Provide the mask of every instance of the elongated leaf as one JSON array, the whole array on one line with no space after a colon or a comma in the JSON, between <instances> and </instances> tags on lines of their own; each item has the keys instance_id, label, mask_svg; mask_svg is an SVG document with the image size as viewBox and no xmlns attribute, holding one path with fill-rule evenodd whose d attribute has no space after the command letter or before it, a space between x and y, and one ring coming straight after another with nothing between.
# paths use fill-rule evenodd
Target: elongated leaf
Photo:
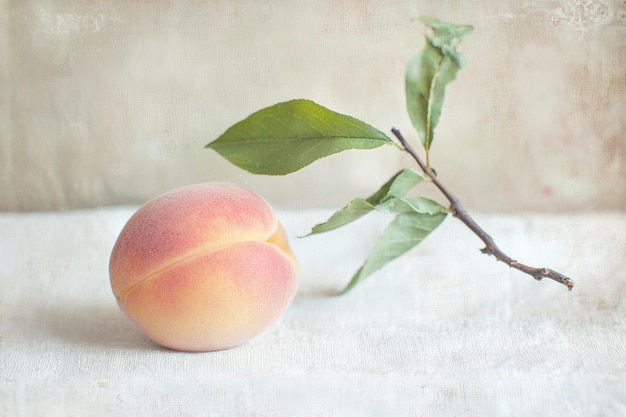
<instances>
[{"instance_id":1,"label":"elongated leaf","mask_svg":"<svg viewBox=\"0 0 626 417\"><path fill-rule=\"evenodd\" d=\"M397 216L384 231L378 240L373 250L359 270L358 270L342 293L346 293L361 281L384 266L387 263L405 253L421 242L432 231L437 228L446 217L446 213L439 213L434 215L423 213L404 213Z\"/></svg>"},{"instance_id":2,"label":"elongated leaf","mask_svg":"<svg viewBox=\"0 0 626 417\"><path fill-rule=\"evenodd\" d=\"M406 194L411 189L424 180L423 176L415 169L408 168L402 170L397 173L388 181L374 194L367 198L368 202L373 205L377 205L392 197L400 197Z\"/></svg>"},{"instance_id":3,"label":"elongated leaf","mask_svg":"<svg viewBox=\"0 0 626 417\"><path fill-rule=\"evenodd\" d=\"M409 213L420 213L433 215L440 213L447 213L449 210L435 201L424 197L419 197L407 198L397 197L388 200L376 207L380 211L384 211L398 214Z\"/></svg>"},{"instance_id":4,"label":"elongated leaf","mask_svg":"<svg viewBox=\"0 0 626 417\"><path fill-rule=\"evenodd\" d=\"M423 177L414 169L404 169L397 173L376 192L366 199L358 198L353 200L347 205L340 210L336 212L325 222L314 226L310 234L317 234L333 230L358 219L368 213L376 209L384 208L383 204L395 197L401 197L412 188L422 181Z\"/></svg>"},{"instance_id":5,"label":"elongated leaf","mask_svg":"<svg viewBox=\"0 0 626 417\"><path fill-rule=\"evenodd\" d=\"M361 198L351 200L345 207L334 213L328 220L313 227L311 233L308 235L321 233L336 229L360 218L375 209L375 206L371 204L366 200Z\"/></svg>"},{"instance_id":6,"label":"elongated leaf","mask_svg":"<svg viewBox=\"0 0 626 417\"><path fill-rule=\"evenodd\" d=\"M251 173L270 175L284 175L298 170L321 158L350 149L370 149L394 143L386 134L355 118L334 112L309 100L299 99L281 103L262 109L231 127L217 139L205 146L214 150L233 164Z\"/></svg>"},{"instance_id":7,"label":"elongated leaf","mask_svg":"<svg viewBox=\"0 0 626 417\"><path fill-rule=\"evenodd\" d=\"M430 18L422 18L424 22L432 28L434 33L426 36L426 48L410 62L407 67L405 81L407 108L410 119L418 134L423 145L426 150L430 149L434 136L434 131L439 121L445 96L445 89L448 84L455 79L458 71L463 66L464 62L462 55L456 50L457 45L474 29L470 26L446 23Z\"/></svg>"}]
</instances>

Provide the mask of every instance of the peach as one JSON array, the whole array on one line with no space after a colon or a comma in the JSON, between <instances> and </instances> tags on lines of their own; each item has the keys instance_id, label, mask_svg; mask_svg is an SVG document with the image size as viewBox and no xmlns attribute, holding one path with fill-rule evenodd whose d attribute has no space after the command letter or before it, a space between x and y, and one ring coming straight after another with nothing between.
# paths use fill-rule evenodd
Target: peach
<instances>
[{"instance_id":1,"label":"peach","mask_svg":"<svg viewBox=\"0 0 626 417\"><path fill-rule=\"evenodd\" d=\"M154 342L169 349L187 351L209 351L225 349L240 345L264 331L280 317L294 298L298 283L298 269L297 262L288 244L287 237L272 208L263 198L248 189L228 183L203 183L175 189L153 199L140 208L129 220L122 230L112 250L109 267L111 287L121 309Z\"/></svg>"}]
</instances>

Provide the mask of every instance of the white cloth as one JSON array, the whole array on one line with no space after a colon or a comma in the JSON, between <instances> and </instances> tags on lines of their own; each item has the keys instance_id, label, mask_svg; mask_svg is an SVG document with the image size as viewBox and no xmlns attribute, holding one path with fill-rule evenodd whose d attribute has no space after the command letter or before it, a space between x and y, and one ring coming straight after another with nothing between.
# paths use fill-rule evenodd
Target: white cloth
<instances>
[{"instance_id":1,"label":"white cloth","mask_svg":"<svg viewBox=\"0 0 626 417\"><path fill-rule=\"evenodd\" d=\"M297 297L283 317L265 333L239 348L211 353L180 353L159 348L143 336L120 311L108 285L108 259L114 240L135 207L115 207L80 211L0 214L0 416L372 416L622 416L626 415L626 216L622 214L535 215L481 215L476 218L508 254L534 266L548 266L572 276L577 284L572 292L551 281L538 282L478 252L481 243L457 220L450 218L421 245L372 276L346 296L333 296L357 269L389 218L374 213L343 229L316 236L297 239L328 215L328 211L279 211L301 265L301 284Z\"/></svg>"}]
</instances>

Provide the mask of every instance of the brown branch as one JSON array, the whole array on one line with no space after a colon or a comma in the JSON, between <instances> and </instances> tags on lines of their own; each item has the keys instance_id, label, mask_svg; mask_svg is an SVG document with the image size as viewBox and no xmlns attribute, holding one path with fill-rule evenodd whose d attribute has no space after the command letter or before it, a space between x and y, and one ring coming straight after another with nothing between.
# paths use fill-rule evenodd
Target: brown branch
<instances>
[{"instance_id":1,"label":"brown branch","mask_svg":"<svg viewBox=\"0 0 626 417\"><path fill-rule=\"evenodd\" d=\"M461 221L481 239L486 245L480 252L494 256L497 260L503 262L509 266L525 273L531 276L537 280L548 278L567 286L568 290L572 290L574 283L570 278L560 273L549 268L538 268L529 266L518 262L504 253L496 244L491 236L484 231L467 212L460 202L439 180L434 172L421 159L402 135L398 129L393 128L392 132L399 141L405 151L410 154L425 174L446 198L450 204L450 209L453 215Z\"/></svg>"}]
</instances>

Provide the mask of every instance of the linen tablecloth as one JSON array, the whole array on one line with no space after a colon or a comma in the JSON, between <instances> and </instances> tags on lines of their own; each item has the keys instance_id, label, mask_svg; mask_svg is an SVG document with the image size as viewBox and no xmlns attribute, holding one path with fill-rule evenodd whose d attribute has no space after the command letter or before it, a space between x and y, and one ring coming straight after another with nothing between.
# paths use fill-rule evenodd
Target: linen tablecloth
<instances>
[{"instance_id":1,"label":"linen tablecloth","mask_svg":"<svg viewBox=\"0 0 626 417\"><path fill-rule=\"evenodd\" d=\"M481 242L459 222L451 217L418 247L391 263L344 296L336 296L361 263L390 218L375 214L330 233L298 239L332 212L324 210L278 211L301 266L301 284L296 298L282 318L266 332L241 347L212 353L184 353L162 349L143 336L120 311L109 287L108 258L115 238L136 207L125 206L61 212L0 213L0 416L436 416L626 416L626 215L615 213L552 215L525 214L509 215L478 214L476 218L508 254L534 266L548 266L572 276L577 284L572 292L551 281L538 282L480 253Z\"/></svg>"}]
</instances>

